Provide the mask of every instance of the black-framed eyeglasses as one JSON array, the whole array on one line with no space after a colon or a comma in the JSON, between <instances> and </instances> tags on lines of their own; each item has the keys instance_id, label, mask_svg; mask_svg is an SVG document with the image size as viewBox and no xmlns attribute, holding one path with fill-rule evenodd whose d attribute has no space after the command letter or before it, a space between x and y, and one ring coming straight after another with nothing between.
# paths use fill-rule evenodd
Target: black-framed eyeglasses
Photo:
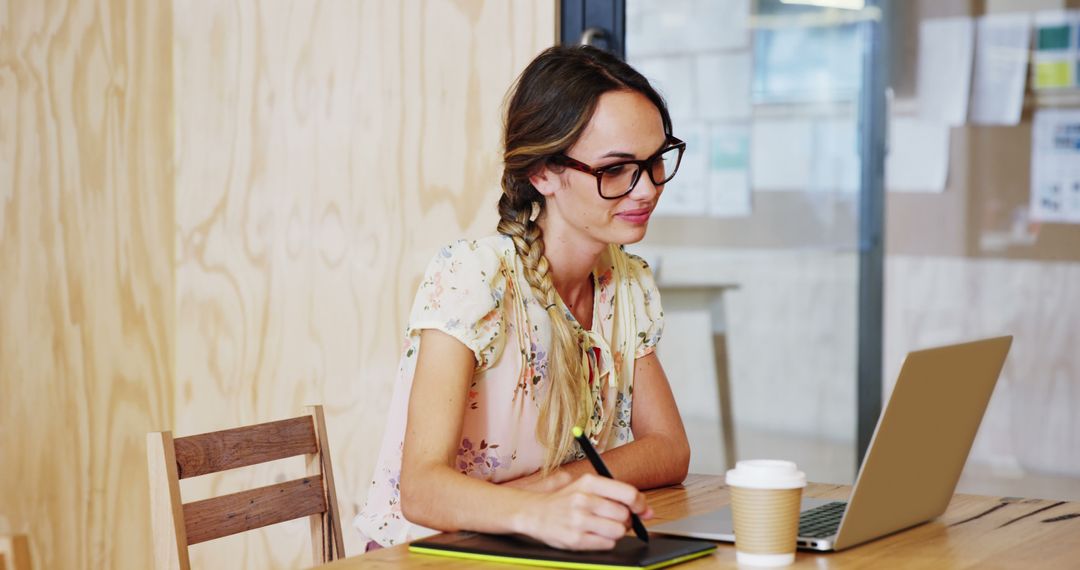
<instances>
[{"instance_id":1,"label":"black-framed eyeglasses","mask_svg":"<svg viewBox=\"0 0 1080 570\"><path fill-rule=\"evenodd\" d=\"M684 141L669 135L667 143L663 148L650 157L643 160L624 160L598 168L594 168L584 163L563 154L553 156L549 159L554 163L596 176L598 193L603 199L617 199L629 194L640 180L642 171L646 171L655 186L660 186L671 180L678 170L686 145Z\"/></svg>"}]
</instances>

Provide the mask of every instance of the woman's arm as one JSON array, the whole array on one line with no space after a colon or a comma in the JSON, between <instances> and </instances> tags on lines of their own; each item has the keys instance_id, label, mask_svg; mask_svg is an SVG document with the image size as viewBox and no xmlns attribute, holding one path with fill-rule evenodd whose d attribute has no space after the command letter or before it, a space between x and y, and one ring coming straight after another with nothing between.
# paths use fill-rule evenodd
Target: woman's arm
<instances>
[{"instance_id":1,"label":"woman's arm","mask_svg":"<svg viewBox=\"0 0 1080 570\"><path fill-rule=\"evenodd\" d=\"M631 425L635 441L603 453L604 460L615 477L632 484L639 489L647 489L681 483L686 477L689 468L690 448L683 423L667 378L656 353L652 352L635 360Z\"/></svg>"},{"instance_id":2,"label":"woman's arm","mask_svg":"<svg viewBox=\"0 0 1080 570\"><path fill-rule=\"evenodd\" d=\"M654 352L635 360L631 429L634 435L634 441L602 453L605 463L616 479L629 483L640 489L647 489L681 483L688 473L690 450L683 424L668 381L657 356ZM574 477L595 472L587 461L582 460L562 465L557 472L567 473ZM545 482L538 473L504 484L522 488L544 488Z\"/></svg>"},{"instance_id":3,"label":"woman's arm","mask_svg":"<svg viewBox=\"0 0 1080 570\"><path fill-rule=\"evenodd\" d=\"M641 493L631 485L594 476L578 478L568 485L569 477L560 476L562 483L546 493L497 485L470 477L457 471L454 466L462 428L467 391L474 372L475 360L473 353L457 339L437 330L426 330L421 333L420 350L410 396L400 482L402 512L409 521L432 528L450 531L463 529L494 533L519 533L532 536L552 546L575 549L604 549L614 547L614 541L626 533L630 510L647 518L651 513Z\"/></svg>"}]
</instances>

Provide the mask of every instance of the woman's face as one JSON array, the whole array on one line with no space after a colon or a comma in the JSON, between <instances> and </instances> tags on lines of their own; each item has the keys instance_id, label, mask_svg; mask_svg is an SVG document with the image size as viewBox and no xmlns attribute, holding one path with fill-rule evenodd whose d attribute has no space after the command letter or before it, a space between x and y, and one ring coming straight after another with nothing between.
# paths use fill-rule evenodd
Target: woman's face
<instances>
[{"instance_id":1,"label":"woman's face","mask_svg":"<svg viewBox=\"0 0 1080 570\"><path fill-rule=\"evenodd\" d=\"M555 230L563 239L584 240L601 244L627 244L639 241L644 237L649 219L663 188L654 185L648 174L643 171L632 191L621 198L609 200L598 195L596 176L570 168L562 168L557 171L546 170L533 179L534 186L545 196L545 234ZM612 91L601 96L591 119L579 140L565 154L569 157L597 169L628 159L643 160L651 157L667 143L660 112L649 99L635 91Z\"/></svg>"}]
</instances>

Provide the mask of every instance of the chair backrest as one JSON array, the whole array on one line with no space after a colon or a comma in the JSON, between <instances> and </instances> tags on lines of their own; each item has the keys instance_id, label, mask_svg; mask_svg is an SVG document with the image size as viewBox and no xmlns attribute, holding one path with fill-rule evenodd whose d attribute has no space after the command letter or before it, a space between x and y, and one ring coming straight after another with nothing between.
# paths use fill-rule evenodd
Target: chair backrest
<instances>
[{"instance_id":1,"label":"chair backrest","mask_svg":"<svg viewBox=\"0 0 1080 570\"><path fill-rule=\"evenodd\" d=\"M0 570L31 570L30 560L28 538L24 535L0 535Z\"/></svg>"},{"instance_id":2,"label":"chair backrest","mask_svg":"<svg viewBox=\"0 0 1080 570\"><path fill-rule=\"evenodd\" d=\"M343 541L322 406L309 406L307 416L173 439L171 432L151 432L147 438L155 567L159 569L186 570L190 568L187 546L302 517L310 517L313 557L314 564L319 564L344 557ZM304 455L307 459L306 477L294 480L189 503L181 502L179 480L290 457Z\"/></svg>"}]
</instances>

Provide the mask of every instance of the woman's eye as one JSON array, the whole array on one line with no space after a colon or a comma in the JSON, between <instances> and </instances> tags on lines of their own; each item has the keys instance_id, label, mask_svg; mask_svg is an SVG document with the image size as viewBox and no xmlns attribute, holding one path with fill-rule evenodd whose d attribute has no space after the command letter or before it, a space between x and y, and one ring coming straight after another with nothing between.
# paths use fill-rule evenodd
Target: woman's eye
<instances>
[{"instance_id":1,"label":"woman's eye","mask_svg":"<svg viewBox=\"0 0 1080 570\"><path fill-rule=\"evenodd\" d=\"M616 166L609 167L604 169L604 173L609 174L613 176L617 176L623 173L626 169L626 165L614 165Z\"/></svg>"}]
</instances>

